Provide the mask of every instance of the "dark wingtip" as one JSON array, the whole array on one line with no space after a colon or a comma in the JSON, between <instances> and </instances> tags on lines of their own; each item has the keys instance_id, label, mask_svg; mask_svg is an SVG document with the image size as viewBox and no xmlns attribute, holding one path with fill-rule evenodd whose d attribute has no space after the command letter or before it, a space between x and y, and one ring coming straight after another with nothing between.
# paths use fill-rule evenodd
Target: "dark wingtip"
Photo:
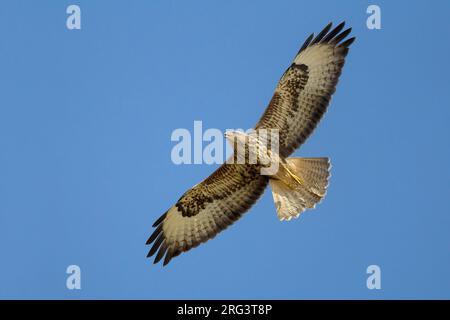
<instances>
[{"instance_id":1,"label":"dark wingtip","mask_svg":"<svg viewBox=\"0 0 450 320\"><path fill-rule=\"evenodd\" d=\"M162 258L166 252L167 250L167 246L165 242L164 242L159 249L158 253L157 254L153 263L155 264L159 262Z\"/></svg>"},{"instance_id":2,"label":"dark wingtip","mask_svg":"<svg viewBox=\"0 0 450 320\"><path fill-rule=\"evenodd\" d=\"M331 21L324 27L324 29L320 32L326 33L324 34L328 33L328 32L331 28L333 24Z\"/></svg>"},{"instance_id":3,"label":"dark wingtip","mask_svg":"<svg viewBox=\"0 0 450 320\"><path fill-rule=\"evenodd\" d=\"M307 48L318 43L329 43L335 46L349 47L354 41L355 37L346 40L342 43L339 43L342 41L351 33L352 29L351 27L343 31L342 31L345 26L346 22L344 20L331 30L332 22L328 23L322 31L318 35L314 37L314 33L309 36L303 44L299 51L298 51L297 55L299 54Z\"/></svg>"},{"instance_id":4,"label":"dark wingtip","mask_svg":"<svg viewBox=\"0 0 450 320\"><path fill-rule=\"evenodd\" d=\"M153 256L160 247L164 239L164 234L162 233L161 232L149 252L147 256L148 257L149 257Z\"/></svg>"},{"instance_id":5,"label":"dark wingtip","mask_svg":"<svg viewBox=\"0 0 450 320\"><path fill-rule=\"evenodd\" d=\"M167 215L167 210L165 213L156 220L152 226L152 227L156 227L160 224L161 224L164 219L165 219Z\"/></svg>"},{"instance_id":6,"label":"dark wingtip","mask_svg":"<svg viewBox=\"0 0 450 320\"><path fill-rule=\"evenodd\" d=\"M335 44L333 45L338 45L338 43L342 41L344 39L351 33L352 29L351 27L347 29L340 33L335 37L331 40L331 43Z\"/></svg>"},{"instance_id":7,"label":"dark wingtip","mask_svg":"<svg viewBox=\"0 0 450 320\"><path fill-rule=\"evenodd\" d=\"M314 33L312 33L305 41L299 50L297 54L301 53L304 50L308 47L314 37Z\"/></svg>"},{"instance_id":8,"label":"dark wingtip","mask_svg":"<svg viewBox=\"0 0 450 320\"><path fill-rule=\"evenodd\" d=\"M170 248L167 252L167 253L164 259L163 266L166 266L171 260L173 256L173 250L171 249Z\"/></svg>"},{"instance_id":9,"label":"dark wingtip","mask_svg":"<svg viewBox=\"0 0 450 320\"><path fill-rule=\"evenodd\" d=\"M331 40L343 29L345 25L345 20L338 25L331 31L322 39L321 43L327 43Z\"/></svg>"},{"instance_id":10,"label":"dark wingtip","mask_svg":"<svg viewBox=\"0 0 450 320\"><path fill-rule=\"evenodd\" d=\"M350 38L343 42L338 46L343 47L344 47L348 48L356 39L356 37L351 37L353 38Z\"/></svg>"},{"instance_id":11,"label":"dark wingtip","mask_svg":"<svg viewBox=\"0 0 450 320\"><path fill-rule=\"evenodd\" d=\"M335 29L339 29L342 30L342 29L345 25L346 24L345 20L343 21L336 26Z\"/></svg>"},{"instance_id":12,"label":"dark wingtip","mask_svg":"<svg viewBox=\"0 0 450 320\"><path fill-rule=\"evenodd\" d=\"M320 42L329 31L330 30L332 26L332 21L325 26L325 27L315 38L311 43L311 45L313 45Z\"/></svg>"},{"instance_id":13,"label":"dark wingtip","mask_svg":"<svg viewBox=\"0 0 450 320\"><path fill-rule=\"evenodd\" d=\"M156 228L158 229L154 230L150 237L148 239L146 243L146 245L150 245L157 237L162 231L162 224L161 224Z\"/></svg>"}]
</instances>

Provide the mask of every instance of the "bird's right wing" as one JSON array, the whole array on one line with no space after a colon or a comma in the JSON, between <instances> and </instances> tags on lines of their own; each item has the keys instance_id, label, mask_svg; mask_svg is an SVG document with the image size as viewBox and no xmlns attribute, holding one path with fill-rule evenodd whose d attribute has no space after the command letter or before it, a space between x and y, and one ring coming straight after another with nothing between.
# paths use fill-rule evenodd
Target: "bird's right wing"
<instances>
[{"instance_id":1,"label":"bird's right wing","mask_svg":"<svg viewBox=\"0 0 450 320\"><path fill-rule=\"evenodd\" d=\"M172 258L211 239L238 219L253 205L263 192L268 182L268 177L261 175L257 166L242 164L229 164L225 163L206 179L186 192L175 205L156 221L153 226L157 228L147 241L148 245L154 242L148 256L149 257L156 253L155 264L165 256L163 264L169 263Z\"/></svg>"}]
</instances>

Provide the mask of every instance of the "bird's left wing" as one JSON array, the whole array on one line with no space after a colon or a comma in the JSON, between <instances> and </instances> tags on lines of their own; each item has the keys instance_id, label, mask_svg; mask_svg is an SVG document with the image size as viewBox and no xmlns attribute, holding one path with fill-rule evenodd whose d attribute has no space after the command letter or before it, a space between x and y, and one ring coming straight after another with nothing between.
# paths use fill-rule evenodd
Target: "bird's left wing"
<instances>
[{"instance_id":1,"label":"bird's left wing","mask_svg":"<svg viewBox=\"0 0 450 320\"><path fill-rule=\"evenodd\" d=\"M268 182L268 177L260 174L258 167L244 164L229 164L225 163L206 179L186 192L177 203L156 221L153 226L157 228L147 241L147 245L154 243L150 250L148 257L157 253L154 263L158 262L164 257L164 265L170 262L172 258L211 239L238 219L253 205L263 192Z\"/></svg>"},{"instance_id":2,"label":"bird's left wing","mask_svg":"<svg viewBox=\"0 0 450 320\"><path fill-rule=\"evenodd\" d=\"M343 32L344 23L340 24L331 31L331 22L315 37L311 35L305 42L291 65L282 76L271 100L261 119L256 125L256 129L279 129L279 152L284 158L289 155L307 139L319 122L326 110L336 86L350 46L355 38L345 39L351 33L351 27Z\"/></svg>"}]
</instances>

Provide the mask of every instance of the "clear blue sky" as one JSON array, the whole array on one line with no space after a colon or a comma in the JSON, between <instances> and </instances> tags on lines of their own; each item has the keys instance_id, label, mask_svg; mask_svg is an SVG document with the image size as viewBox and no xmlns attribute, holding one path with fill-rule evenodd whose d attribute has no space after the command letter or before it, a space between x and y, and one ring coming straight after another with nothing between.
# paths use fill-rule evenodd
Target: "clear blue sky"
<instances>
[{"instance_id":1,"label":"clear blue sky","mask_svg":"<svg viewBox=\"0 0 450 320\"><path fill-rule=\"evenodd\" d=\"M449 1L375 1L382 9L382 30L366 29L366 1L158 1L2 1L0 14L0 298L376 298L450 298L450 179L449 120L450 51L448 15L450 7ZM144 246L154 220L172 205L185 190L211 173L216 166L202 165L175 166L170 158L172 131L177 128L192 128L194 120L202 120L205 128L249 128L257 121L269 100L279 78L306 37L331 21L344 21L354 29L357 40L352 47L332 104L316 132L295 155L300 156L330 156L333 163L331 184L325 202L295 221L282 223L277 220L271 194L267 192L240 221L211 241L175 259L165 269L145 258L148 248ZM78 3L82 12L82 30L66 29L66 6ZM66 290L66 268L73 263L82 269L82 290ZM367 265L380 265L382 273L382 290L366 289Z\"/></svg>"}]
</instances>

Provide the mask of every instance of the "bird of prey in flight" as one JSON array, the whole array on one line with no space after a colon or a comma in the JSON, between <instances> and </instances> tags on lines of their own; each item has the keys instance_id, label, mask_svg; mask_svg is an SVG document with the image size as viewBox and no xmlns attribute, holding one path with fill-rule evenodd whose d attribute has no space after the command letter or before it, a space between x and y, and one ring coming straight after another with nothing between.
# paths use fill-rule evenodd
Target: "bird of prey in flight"
<instances>
[{"instance_id":1,"label":"bird of prey in flight","mask_svg":"<svg viewBox=\"0 0 450 320\"><path fill-rule=\"evenodd\" d=\"M312 208L325 196L329 175L330 163L328 158L287 158L290 154L306 141L321 119L326 110L335 89L351 44L356 38L347 38L351 32L351 28L344 30L344 21L333 29L330 22L317 36L313 34L308 37L289 66L280 79L270 103L254 129L259 130L263 129L278 130L278 150L279 168L274 175L261 175L261 165L245 163L224 163L207 178L184 193L178 201L153 224L154 230L146 244L153 244L147 257L156 254L154 264L164 258L163 265L167 264L175 257L213 238L241 217L259 198L268 184L270 184L279 220L289 220L307 209ZM227 139L234 141L251 141L248 136L236 132L228 134Z\"/></svg>"}]
</instances>

